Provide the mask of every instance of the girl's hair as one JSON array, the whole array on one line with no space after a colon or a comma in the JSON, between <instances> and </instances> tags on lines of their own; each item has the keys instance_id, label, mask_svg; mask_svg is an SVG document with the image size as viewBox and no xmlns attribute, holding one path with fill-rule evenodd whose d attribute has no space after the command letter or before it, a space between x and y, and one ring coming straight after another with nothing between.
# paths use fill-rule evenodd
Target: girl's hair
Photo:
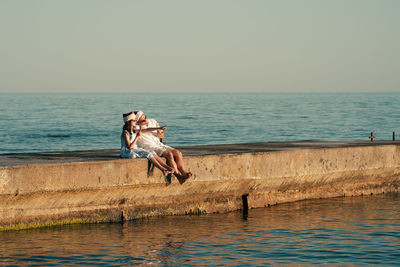
<instances>
[{"instance_id":1,"label":"girl's hair","mask_svg":"<svg viewBox=\"0 0 400 267\"><path fill-rule=\"evenodd\" d=\"M125 122L125 123L122 129L123 133L125 130L128 131L130 133L131 133L130 130L130 121L129 121Z\"/></svg>"}]
</instances>

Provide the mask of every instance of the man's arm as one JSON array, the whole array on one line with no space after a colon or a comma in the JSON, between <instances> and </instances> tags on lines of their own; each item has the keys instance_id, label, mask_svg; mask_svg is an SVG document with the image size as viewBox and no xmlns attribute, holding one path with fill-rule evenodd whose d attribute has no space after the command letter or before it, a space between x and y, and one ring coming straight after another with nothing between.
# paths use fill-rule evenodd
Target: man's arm
<instances>
[{"instance_id":1,"label":"man's arm","mask_svg":"<svg viewBox=\"0 0 400 267\"><path fill-rule=\"evenodd\" d=\"M164 132L167 128L167 126L166 125L162 127L159 127L159 125L157 122L157 127L158 127L157 131L157 135L156 136L161 140L165 137L165 133Z\"/></svg>"},{"instance_id":2,"label":"man's arm","mask_svg":"<svg viewBox=\"0 0 400 267\"><path fill-rule=\"evenodd\" d=\"M163 132L163 130L166 130L166 126L159 127L157 124L157 127L155 127L143 129L140 131L143 133L154 131L157 131L157 135L160 132L164 133Z\"/></svg>"}]
</instances>

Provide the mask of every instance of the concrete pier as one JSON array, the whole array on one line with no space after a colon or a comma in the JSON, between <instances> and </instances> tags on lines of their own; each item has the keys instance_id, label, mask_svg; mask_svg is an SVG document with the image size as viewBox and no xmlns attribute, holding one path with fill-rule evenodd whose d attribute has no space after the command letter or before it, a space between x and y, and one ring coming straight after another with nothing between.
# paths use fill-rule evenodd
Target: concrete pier
<instances>
[{"instance_id":1,"label":"concrete pier","mask_svg":"<svg viewBox=\"0 0 400 267\"><path fill-rule=\"evenodd\" d=\"M231 211L246 208L266 207L275 204L306 199L397 192L400 184L400 142L298 142L219 145L179 147L183 154L187 169L194 173L193 177L181 186L174 177L170 185L156 168L153 173L148 173L147 159L120 159L118 150L7 154L0 155L0 231L73 223L98 222L115 222L153 216L199 214Z\"/></svg>"}]
</instances>

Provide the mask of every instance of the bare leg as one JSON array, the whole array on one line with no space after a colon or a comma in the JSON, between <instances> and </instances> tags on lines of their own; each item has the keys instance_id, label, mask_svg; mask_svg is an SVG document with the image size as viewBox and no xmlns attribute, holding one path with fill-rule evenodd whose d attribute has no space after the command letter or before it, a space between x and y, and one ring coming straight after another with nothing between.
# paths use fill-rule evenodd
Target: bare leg
<instances>
[{"instance_id":1,"label":"bare leg","mask_svg":"<svg viewBox=\"0 0 400 267\"><path fill-rule=\"evenodd\" d=\"M165 163L164 162L157 154L154 154L153 157L159 164L160 165L171 172L172 173L176 172L176 170Z\"/></svg>"},{"instance_id":2,"label":"bare leg","mask_svg":"<svg viewBox=\"0 0 400 267\"><path fill-rule=\"evenodd\" d=\"M185 181L185 179L178 171L176 163L174 159L174 157L171 151L166 151L161 155L167 159L167 164L172 168L175 170L174 174L178 180L181 184Z\"/></svg>"},{"instance_id":3,"label":"bare leg","mask_svg":"<svg viewBox=\"0 0 400 267\"><path fill-rule=\"evenodd\" d=\"M169 174L170 173L172 172L169 169L165 168L161 165L160 164L155 157L154 155L150 160L154 165L155 166L160 169L163 173L165 175Z\"/></svg>"},{"instance_id":4,"label":"bare leg","mask_svg":"<svg viewBox=\"0 0 400 267\"><path fill-rule=\"evenodd\" d=\"M189 171L189 173L185 171L184 166L183 157L182 159L182 154L179 150L175 149L171 151L173 155L178 169L183 177L183 178L187 179L188 178L192 175Z\"/></svg>"},{"instance_id":5,"label":"bare leg","mask_svg":"<svg viewBox=\"0 0 400 267\"><path fill-rule=\"evenodd\" d=\"M166 158L168 165L176 171L178 170L177 167L176 163L175 162L173 154L169 151L165 151L162 155L162 157Z\"/></svg>"}]
</instances>

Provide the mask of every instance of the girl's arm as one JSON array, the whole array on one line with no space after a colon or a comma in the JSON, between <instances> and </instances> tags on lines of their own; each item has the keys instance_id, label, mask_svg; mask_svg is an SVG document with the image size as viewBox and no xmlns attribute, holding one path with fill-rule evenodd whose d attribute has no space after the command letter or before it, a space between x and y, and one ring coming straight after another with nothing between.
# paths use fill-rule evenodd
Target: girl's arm
<instances>
[{"instance_id":1,"label":"girl's arm","mask_svg":"<svg viewBox=\"0 0 400 267\"><path fill-rule=\"evenodd\" d=\"M128 146L129 149L133 149L133 148L135 145L140 136L141 136L142 132L143 131L139 131L136 135L133 141L130 144L129 134L127 133L123 134L125 135L125 141Z\"/></svg>"}]
</instances>

